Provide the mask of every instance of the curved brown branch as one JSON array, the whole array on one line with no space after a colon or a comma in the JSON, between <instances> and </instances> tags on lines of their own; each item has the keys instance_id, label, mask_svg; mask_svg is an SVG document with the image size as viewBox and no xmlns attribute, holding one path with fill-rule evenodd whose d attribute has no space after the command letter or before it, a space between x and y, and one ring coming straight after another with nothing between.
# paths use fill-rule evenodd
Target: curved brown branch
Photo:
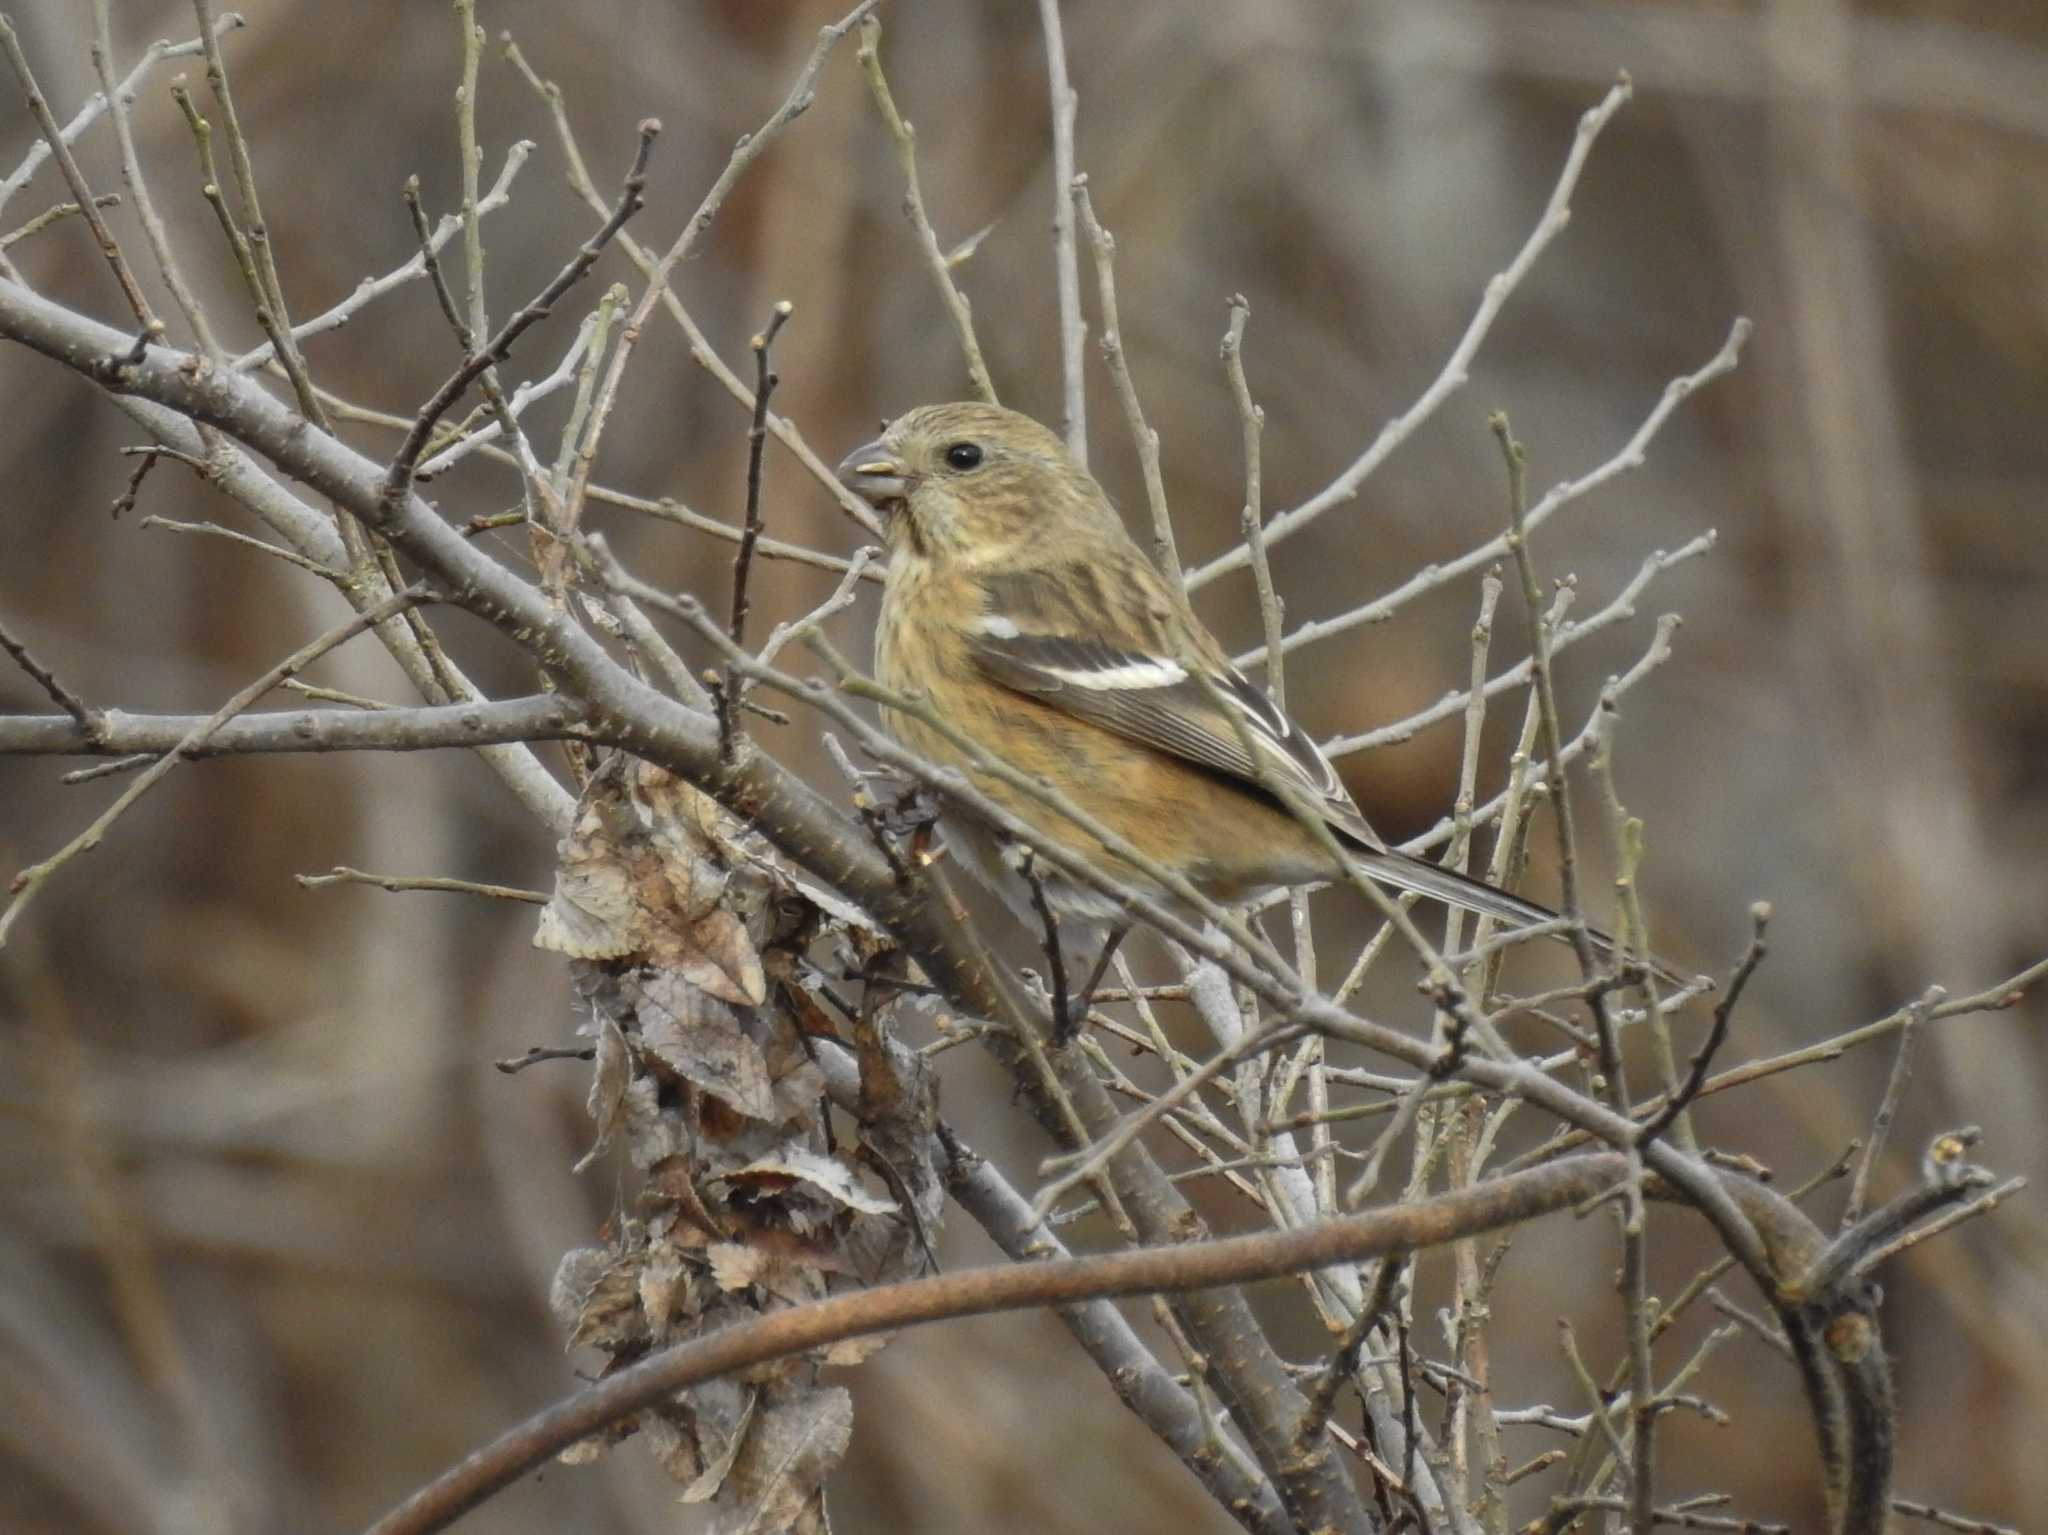
<instances>
[{"instance_id":1,"label":"curved brown branch","mask_svg":"<svg viewBox=\"0 0 2048 1535\"><path fill-rule=\"evenodd\" d=\"M1627 1171L1624 1156L1602 1152L1448 1195L1289 1231L1033 1264L983 1268L871 1289L771 1314L676 1346L528 1419L465 1459L369 1527L368 1535L429 1535L561 1449L625 1416L703 1380L851 1337L939 1320L1127 1295L1199 1290L1430 1247L1564 1209L1602 1191Z\"/></svg>"},{"instance_id":2,"label":"curved brown branch","mask_svg":"<svg viewBox=\"0 0 2048 1535\"><path fill-rule=\"evenodd\" d=\"M1298 1228L1222 1240L968 1271L870 1289L775 1313L675 1346L525 1420L421 1489L370 1527L367 1535L430 1535L549 1457L607 1425L704 1380L857 1336L940 1320L1123 1296L1206 1289L1433 1248L1571 1208L1610 1190L1629 1175L1630 1159L1620 1152L1587 1154L1436 1197ZM1891 1401L1880 1342L1869 1310L1838 1296L1788 1302L1769 1296L1793 1339L1823 1431L1833 1528L1845 1535L1875 1535L1883 1524L1857 1520L1874 1507L1880 1520L1889 1495ZM1786 1200L1752 1182L1725 1174L1724 1181L1766 1238L1779 1276L1789 1282L1826 1243L1821 1231Z\"/></svg>"}]
</instances>

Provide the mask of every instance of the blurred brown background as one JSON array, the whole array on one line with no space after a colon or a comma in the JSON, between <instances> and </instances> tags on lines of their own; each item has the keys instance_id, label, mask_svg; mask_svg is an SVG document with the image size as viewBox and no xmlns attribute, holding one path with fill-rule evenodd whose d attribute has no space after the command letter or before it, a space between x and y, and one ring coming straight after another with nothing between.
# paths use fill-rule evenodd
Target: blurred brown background
<instances>
[{"instance_id":1,"label":"blurred brown background","mask_svg":"<svg viewBox=\"0 0 2048 1535\"><path fill-rule=\"evenodd\" d=\"M1638 93L1593 153L1569 228L1510 304L1466 387L1348 506L1275 552L1290 623L1339 611L1492 534L1504 512L1487 410L1510 410L1540 489L1609 457L1675 376L1711 356L1737 312L1759 325L1741 369L1682 408L1637 473L1559 516L1539 549L1593 612L1650 552L1717 527L1719 547L1663 576L1626 624L1568 654L1561 682L1573 718L1642 650L1657 612L1683 612L1676 657L1624 706L1622 792L1651 828L1646 882L1661 949L1717 972L1740 950L1749 901L1775 902L1774 951L1740 1016L1730 1058L1793 1048L1887 1011L1934 982L1975 991L2041 954L2048 813L2048 12L2023 0L1604 4L1586 0L1279 0L1206 7L1070 4L1081 167L1117 240L1125 341L1164 454L1184 555L1200 561L1234 541L1240 490L1236 424L1215 352L1230 291L1248 295L1251 387L1265 408L1268 507L1312 495L1429 382L1548 197L1577 117L1625 66ZM557 1254L590 1237L619 1194L612 1174L568 1175L588 1136L578 1066L500 1077L489 1060L571 1034L560 965L528 947L532 912L448 897L296 889L290 874L338 864L543 885L552 849L477 763L445 756L246 761L182 768L42 897L0 971L0 1527L30 1531L344 1530L574 1380L544 1298ZM242 550L137 527L141 513L246 522L170 464L114 525L133 428L71 377L0 352L0 615L95 703L203 712L338 611L310 581ZM777 401L829 461L902 407L965 392L955 347L899 211L900 181L846 43L804 116L737 190L679 287L734 364L777 298L793 300ZM852 1377L861 1417L834 1505L840 1529L1229 1529L1046 1318L1016 1316L911 1334ZM228 49L287 289L302 319L414 249L398 188L415 171L436 211L455 204L456 28L444 5L255 0ZM883 57L920 139L926 196L948 244L995 224L962 276L1005 401L1051 418L1058 408L1044 57L1033 6L891 0ZM2042 1215L2023 1201L1895 1267L1886 1315L1905 1403L1901 1490L2008 1520L2048 1504L2038 1431L2048 1392ZM552 79L608 191L646 114L666 122L640 238L665 245L744 132L767 116L833 5L482 2ZM1902 1187L1930 1129L1979 1121L1998 1169L2042 1172L2040 1002L1931 1030L1878 1193ZM601 481L737 519L745 418L657 321L602 452ZM1790 1368L1746 1340L1724 1348L1700 1383L1737 1421L1670 1431L1671 1494L1729 1486L1750 1513L1813 1525L1813 1459ZM1322 735L1394 720L1462 683L1472 583L1295 660L1290 704ZM1558 1314L1613 1342L1607 1229L1562 1222L1526 1237L1495 1311L1503 1399L1581 1409L1553 1345ZM507 209L487 222L493 314L509 314L588 232L542 105L492 49L482 71L486 185L516 137L539 143ZM1883 1046L1712 1103L1702 1127L1797 1180L1862 1131L1890 1058ZM456 360L428 291L415 283L307 349L317 377L350 398L408 414ZM550 1469L470 1521L496 1531L694 1528L632 1447L594 1469ZM190 59L158 71L134 109L156 192L220 328L243 347L260 338L232 286L167 83ZM1459 745L1454 725L1346 764L1366 813L1397 837L1426 829L1447 806ZM44 856L117 790L57 785L66 763L0 760L0 866ZM946 1113L1023 1178L1041 1153L985 1062L946 1055ZM92 88L86 6L41 0L15 19L62 117ZM723 591L728 547L607 510L599 518L650 578ZM13 250L31 281L112 321L118 297L75 222ZM770 531L843 551L857 536L787 455L771 457ZM1143 507L1131 450L1090 341L1094 465L1127 509ZM515 505L513 481L477 461L436 488L452 517ZM762 627L820 600L824 576L771 564L758 583ZM321 666L318 681L403 700L395 671L359 643ZM119 0L120 50L194 32L181 5ZM453 647L487 687L529 685L508 649L451 621ZM597 290L587 285L516 357L515 377L546 373ZM1247 577L1210 587L1203 611L1236 644L1257 634ZM0 93L0 166L12 167L34 133L11 86ZM1655 1278L1668 1294L1701 1248L1676 1219ZM104 125L80 150L97 188L119 185ZM11 228L61 196L48 168L7 212ZM765 737L809 769L820 762L803 720ZM27 679L0 668L0 708L45 711ZM984 1261L988 1245L956 1218L946 1261ZM840 634L864 651L868 605ZM550 443L564 396L533 417Z\"/></svg>"}]
</instances>

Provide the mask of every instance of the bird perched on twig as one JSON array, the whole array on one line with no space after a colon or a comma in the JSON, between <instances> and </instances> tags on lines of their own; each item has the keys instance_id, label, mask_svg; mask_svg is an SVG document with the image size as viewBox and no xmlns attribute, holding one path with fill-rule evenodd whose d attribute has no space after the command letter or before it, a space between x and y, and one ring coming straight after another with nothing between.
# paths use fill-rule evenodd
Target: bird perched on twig
<instances>
[{"instance_id":1,"label":"bird perched on twig","mask_svg":"<svg viewBox=\"0 0 2048 1535\"><path fill-rule=\"evenodd\" d=\"M1235 667L1177 589L1135 545L1103 490L1044 425L1000 406L956 402L913 409L841 463L840 480L887 515L889 555L874 663L879 683L924 698L937 716L991 758L1043 783L1150 859L1221 901L1237 901L1274 887L1342 878L1338 860L1304 820L1320 819L1368 877L1521 927L1555 919L1554 911L1389 847L1372 830L1316 744ZM933 763L966 769L978 789L1057 846L1086 858L1138 892L1172 902L1171 892L1068 819L1017 788L971 768L966 754L924 719L889 709L886 723L906 746ZM1022 912L1018 849L982 820L948 816L948 846ZM1040 886L1055 913L1120 921L1118 901L1039 863Z\"/></svg>"}]
</instances>

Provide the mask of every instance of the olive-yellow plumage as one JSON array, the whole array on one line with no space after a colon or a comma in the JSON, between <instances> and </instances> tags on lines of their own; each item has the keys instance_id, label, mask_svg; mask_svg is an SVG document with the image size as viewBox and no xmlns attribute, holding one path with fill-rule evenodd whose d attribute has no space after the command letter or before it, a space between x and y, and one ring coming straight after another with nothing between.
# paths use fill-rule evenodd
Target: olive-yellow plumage
<instances>
[{"instance_id":1,"label":"olive-yellow plumage","mask_svg":"<svg viewBox=\"0 0 2048 1535\"><path fill-rule=\"evenodd\" d=\"M999 406L962 402L908 412L841 464L841 479L888 515L888 566L874 662L879 682L930 701L938 715L986 755L1048 785L1147 857L1226 902L1272 887L1334 878L1342 871L1302 817L1319 817L1372 878L1523 926L1555 915L1540 906L1384 846L1313 743L1238 671L1174 587L1131 539L1105 493L1045 426ZM943 735L909 714L886 710L888 727L918 756L967 771L978 789L1045 838L1088 859L1139 892L1158 897L1164 890L1069 819L984 772ZM1027 894L1004 838L979 818L949 817L948 844L1020 909ZM1042 871L1047 896L1062 912L1109 918L1117 906L1086 886Z\"/></svg>"}]
</instances>

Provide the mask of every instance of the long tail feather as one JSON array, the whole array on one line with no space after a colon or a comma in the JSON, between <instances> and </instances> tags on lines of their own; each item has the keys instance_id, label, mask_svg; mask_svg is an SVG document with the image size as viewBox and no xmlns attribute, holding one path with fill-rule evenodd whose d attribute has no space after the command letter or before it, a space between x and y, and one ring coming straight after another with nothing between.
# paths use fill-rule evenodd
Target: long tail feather
<instances>
[{"instance_id":1,"label":"long tail feather","mask_svg":"<svg viewBox=\"0 0 2048 1535\"><path fill-rule=\"evenodd\" d=\"M1560 914L1540 904L1501 890L1480 880L1403 853L1360 848L1353 851L1364 871L1377 881L1400 890L1414 892L1505 923L1514 929L1556 920ZM1693 980L1652 955L1646 961L1662 980L1674 986L1686 986ZM1619 950L1610 934L1589 928L1589 938L1602 954L1611 956ZM1569 934L1559 934L1560 939L1569 943Z\"/></svg>"}]
</instances>

